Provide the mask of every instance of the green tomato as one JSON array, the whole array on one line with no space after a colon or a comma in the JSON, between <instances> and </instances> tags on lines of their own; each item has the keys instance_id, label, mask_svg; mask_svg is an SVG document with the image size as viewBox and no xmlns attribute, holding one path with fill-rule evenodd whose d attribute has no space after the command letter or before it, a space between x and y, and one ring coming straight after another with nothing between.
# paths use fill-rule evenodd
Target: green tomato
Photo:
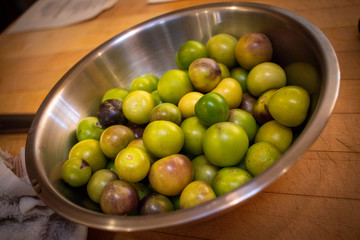
<instances>
[{"instance_id":1,"label":"green tomato","mask_svg":"<svg viewBox=\"0 0 360 240\"><path fill-rule=\"evenodd\" d=\"M231 69L230 73L230 77L236 79L240 84L242 88L243 93L248 92L247 81L248 74L248 70L246 70L240 67L236 67L232 69Z\"/></svg>"},{"instance_id":2,"label":"green tomato","mask_svg":"<svg viewBox=\"0 0 360 240\"><path fill-rule=\"evenodd\" d=\"M123 149L134 139L135 139L135 135L133 131L128 127L123 125L112 125L104 130L100 138L100 146L102 151L107 157L111 159L115 159L115 158L119 152Z\"/></svg>"},{"instance_id":3,"label":"green tomato","mask_svg":"<svg viewBox=\"0 0 360 240\"><path fill-rule=\"evenodd\" d=\"M269 112L268 107L269 100L270 100L272 96L277 90L278 89L270 89L261 94L257 99L253 107L253 111L252 114L257 122L258 123L261 125L269 121L273 120L273 118Z\"/></svg>"},{"instance_id":4,"label":"green tomato","mask_svg":"<svg viewBox=\"0 0 360 240\"><path fill-rule=\"evenodd\" d=\"M256 98L249 93L247 92L242 94L244 95L243 96L242 101L239 107L239 108L244 110L250 113L251 114L253 114L255 103L256 105L257 98Z\"/></svg>"},{"instance_id":5,"label":"green tomato","mask_svg":"<svg viewBox=\"0 0 360 240\"><path fill-rule=\"evenodd\" d=\"M208 126L210 126L214 124L219 122L223 122L227 120L229 115L229 106L226 100L223 96L218 93L212 92L206 94L199 99L195 105L195 113L203 125Z\"/></svg>"},{"instance_id":6,"label":"green tomato","mask_svg":"<svg viewBox=\"0 0 360 240\"><path fill-rule=\"evenodd\" d=\"M149 171L150 167L150 159L145 150L138 147L126 147L118 153L116 157L114 162L116 171L120 178L128 182L138 182L144 179L147 175Z\"/></svg>"},{"instance_id":7,"label":"green tomato","mask_svg":"<svg viewBox=\"0 0 360 240\"><path fill-rule=\"evenodd\" d=\"M217 173L220 169L220 168L216 166L206 159L205 155L201 155L196 157L192 160L192 162L194 169L194 180L201 180L206 182L209 184L211 184Z\"/></svg>"},{"instance_id":8,"label":"green tomato","mask_svg":"<svg viewBox=\"0 0 360 240\"><path fill-rule=\"evenodd\" d=\"M310 95L315 94L319 92L320 84L320 80L321 82L320 76L316 68L312 65L308 63L302 62L295 62L285 67L284 70L286 74L287 78L287 85L293 85L300 86L306 89Z\"/></svg>"},{"instance_id":9,"label":"green tomato","mask_svg":"<svg viewBox=\"0 0 360 240\"><path fill-rule=\"evenodd\" d=\"M248 170L246 168L245 159L246 155L237 166L236 164L236 167L238 167L244 170Z\"/></svg>"},{"instance_id":10,"label":"green tomato","mask_svg":"<svg viewBox=\"0 0 360 240\"><path fill-rule=\"evenodd\" d=\"M188 74L192 84L196 90L197 90L204 93L209 92L214 89L221 80L222 78L222 72L220 67L218 63L214 60L210 58L199 58L192 62L188 70Z\"/></svg>"},{"instance_id":11,"label":"green tomato","mask_svg":"<svg viewBox=\"0 0 360 240\"><path fill-rule=\"evenodd\" d=\"M175 209L174 208L173 204L169 198L161 194L155 193L149 193L139 204L138 211L140 215L151 215L164 213L173 211Z\"/></svg>"},{"instance_id":12,"label":"green tomato","mask_svg":"<svg viewBox=\"0 0 360 240\"><path fill-rule=\"evenodd\" d=\"M173 69L175 70L170 70L163 74L159 80L157 90L159 94L161 99L165 102L172 103L176 105L177 105L180 99L187 93L193 91L193 87L187 73L181 70Z\"/></svg>"},{"instance_id":13,"label":"green tomato","mask_svg":"<svg viewBox=\"0 0 360 240\"><path fill-rule=\"evenodd\" d=\"M103 153L100 146L100 142L98 140L92 139L86 139L75 144L71 149L69 153L69 159L74 157L78 157L86 161L90 166L93 172L94 172L105 167L107 163L107 159L105 155Z\"/></svg>"},{"instance_id":14,"label":"green tomato","mask_svg":"<svg viewBox=\"0 0 360 240\"><path fill-rule=\"evenodd\" d=\"M100 201L101 194L104 187L110 182L118 179L118 177L116 173L108 169L100 169L93 174L87 184L87 191L89 198L95 202L95 203L99 203Z\"/></svg>"},{"instance_id":15,"label":"green tomato","mask_svg":"<svg viewBox=\"0 0 360 240\"><path fill-rule=\"evenodd\" d=\"M209 184L204 181L198 180L190 183L185 187L180 196L179 202L182 209L196 206L200 204L211 200L216 198L216 196L213 190Z\"/></svg>"},{"instance_id":16,"label":"green tomato","mask_svg":"<svg viewBox=\"0 0 360 240\"><path fill-rule=\"evenodd\" d=\"M308 111L310 104L310 97L307 91L303 88L299 86L287 86L280 89L273 94L269 101L268 106L269 111L272 117L281 124L288 127L295 127L301 125L305 120L307 116Z\"/></svg>"},{"instance_id":17,"label":"green tomato","mask_svg":"<svg viewBox=\"0 0 360 240\"><path fill-rule=\"evenodd\" d=\"M170 199L173 205L174 209L175 210L179 210L180 208L180 195L175 195L177 196L171 196Z\"/></svg>"},{"instance_id":18,"label":"green tomato","mask_svg":"<svg viewBox=\"0 0 360 240\"><path fill-rule=\"evenodd\" d=\"M203 153L202 145L202 141L203 135L207 128L204 126L196 116L194 116L186 119L182 122L180 126L183 131L184 135L184 145L183 150L187 153L191 154L195 156L199 155Z\"/></svg>"},{"instance_id":19,"label":"green tomato","mask_svg":"<svg viewBox=\"0 0 360 240\"><path fill-rule=\"evenodd\" d=\"M150 187L146 184L142 182L134 182L136 183L129 182L129 184L135 188L138 193L139 196L139 200L141 200L146 196L151 193L151 191Z\"/></svg>"},{"instance_id":20,"label":"green tomato","mask_svg":"<svg viewBox=\"0 0 360 240\"><path fill-rule=\"evenodd\" d=\"M176 58L178 63L178 67L181 69L187 69L190 65L195 59L207 57L208 55L206 47L200 42L193 40L189 40L191 41L187 41L181 45L177 53L177 57Z\"/></svg>"},{"instance_id":21,"label":"green tomato","mask_svg":"<svg viewBox=\"0 0 360 240\"><path fill-rule=\"evenodd\" d=\"M180 125L182 120L182 116L180 111L178 107L174 104L170 103L163 103L154 107L151 112L150 122L156 121L159 120L167 120L173 122L178 125Z\"/></svg>"},{"instance_id":22,"label":"green tomato","mask_svg":"<svg viewBox=\"0 0 360 240\"><path fill-rule=\"evenodd\" d=\"M149 122L150 121L151 111L155 106L154 100L152 95L148 92L143 90L136 90L134 91L129 93L124 100L122 109L124 114L127 119L136 124L145 124Z\"/></svg>"},{"instance_id":23,"label":"green tomato","mask_svg":"<svg viewBox=\"0 0 360 240\"><path fill-rule=\"evenodd\" d=\"M237 39L234 37L228 34L224 33L220 33L210 38L208 42L206 44L206 48L208 52L209 57L213 59L219 63L221 63L225 65L229 68L230 68L234 67L237 63L235 55L235 50L237 43Z\"/></svg>"},{"instance_id":24,"label":"green tomato","mask_svg":"<svg viewBox=\"0 0 360 240\"><path fill-rule=\"evenodd\" d=\"M77 127L76 132L76 136L79 142L80 141L87 139L92 139L99 140L103 130L99 121L98 118L94 117L87 117L80 121Z\"/></svg>"},{"instance_id":25,"label":"green tomato","mask_svg":"<svg viewBox=\"0 0 360 240\"><path fill-rule=\"evenodd\" d=\"M108 162L106 166L106 169L110 170L117 174L116 171L114 163L115 162L111 160L109 161Z\"/></svg>"},{"instance_id":26,"label":"green tomato","mask_svg":"<svg viewBox=\"0 0 360 240\"><path fill-rule=\"evenodd\" d=\"M109 90L104 94L104 95L101 102L103 102L110 99L117 99L122 101L124 100L126 96L129 92L127 89L123 88L113 88Z\"/></svg>"},{"instance_id":27,"label":"green tomato","mask_svg":"<svg viewBox=\"0 0 360 240\"><path fill-rule=\"evenodd\" d=\"M292 131L290 127L287 127L279 123L275 120L272 120L262 125L259 129L255 137L255 143L258 142L267 142L271 143L279 149L281 153L283 153L290 147L291 143L292 143L293 135Z\"/></svg>"},{"instance_id":28,"label":"green tomato","mask_svg":"<svg viewBox=\"0 0 360 240\"><path fill-rule=\"evenodd\" d=\"M149 79L156 85L158 84L159 79L156 75L149 73L147 73L140 76L141 77L145 77Z\"/></svg>"},{"instance_id":29,"label":"green tomato","mask_svg":"<svg viewBox=\"0 0 360 240\"><path fill-rule=\"evenodd\" d=\"M151 92L152 97L153 97L155 107L156 106L160 104L164 102L162 101L160 96L158 92L158 90L155 90Z\"/></svg>"},{"instance_id":30,"label":"green tomato","mask_svg":"<svg viewBox=\"0 0 360 240\"><path fill-rule=\"evenodd\" d=\"M150 159L150 163L151 165L158 159L148 151L145 147L143 142L143 138L141 137L142 138L137 138L131 141L127 146L128 147L138 147L142 149L146 152Z\"/></svg>"},{"instance_id":31,"label":"green tomato","mask_svg":"<svg viewBox=\"0 0 360 240\"><path fill-rule=\"evenodd\" d=\"M247 87L249 92L254 96L258 97L267 90L280 88L286 86L286 76L285 72L278 64L271 62L265 62L257 65L252 69L250 71L247 78Z\"/></svg>"},{"instance_id":32,"label":"green tomato","mask_svg":"<svg viewBox=\"0 0 360 240\"><path fill-rule=\"evenodd\" d=\"M235 189L244 184L252 179L252 177L250 173L245 170L242 169L237 167L227 167L219 170L214 179L211 185L215 192L217 196L220 196L225 194Z\"/></svg>"},{"instance_id":33,"label":"green tomato","mask_svg":"<svg viewBox=\"0 0 360 240\"><path fill-rule=\"evenodd\" d=\"M92 171L88 163L84 160L78 157L72 157L65 161L63 165L62 166L61 171L62 179L71 186L74 187L79 187L85 185L89 180L91 176L92 172Z\"/></svg>"},{"instance_id":34,"label":"green tomato","mask_svg":"<svg viewBox=\"0 0 360 240\"><path fill-rule=\"evenodd\" d=\"M186 71L187 69L187 68L183 66L179 59L179 55L177 51L175 55L175 60L177 67L181 70L182 70Z\"/></svg>"},{"instance_id":35,"label":"green tomato","mask_svg":"<svg viewBox=\"0 0 360 240\"><path fill-rule=\"evenodd\" d=\"M241 37L237 43L235 51L236 59L240 66L246 69L250 70L255 66L263 62L267 62L272 59L273 51L272 44L269 38L265 34L258 32L250 32L241 36Z\"/></svg>"},{"instance_id":36,"label":"green tomato","mask_svg":"<svg viewBox=\"0 0 360 240\"><path fill-rule=\"evenodd\" d=\"M252 114L242 109L231 109L229 112L229 116L228 121L231 122L235 123L240 126L244 129L248 137L250 142L253 140L258 130L258 126L255 119Z\"/></svg>"},{"instance_id":37,"label":"green tomato","mask_svg":"<svg viewBox=\"0 0 360 240\"><path fill-rule=\"evenodd\" d=\"M173 154L158 160L151 166L148 178L152 188L157 192L164 195L169 196L174 196L179 195L186 186L193 180L194 172L192 164L189 158L184 155L180 154Z\"/></svg>"},{"instance_id":38,"label":"green tomato","mask_svg":"<svg viewBox=\"0 0 360 240\"><path fill-rule=\"evenodd\" d=\"M150 93L155 90L157 89L157 84L158 82L153 80L152 78L148 78L144 76L143 77L139 77L134 79L131 84L129 89L131 92L137 90L142 90L146 91Z\"/></svg>"},{"instance_id":39,"label":"green tomato","mask_svg":"<svg viewBox=\"0 0 360 240\"><path fill-rule=\"evenodd\" d=\"M164 120L160 120L149 123L146 127L143 134L143 142L147 150L156 157L161 158L169 155L178 153L183 148L184 142L184 134L181 128L176 124L172 122Z\"/></svg>"},{"instance_id":40,"label":"green tomato","mask_svg":"<svg viewBox=\"0 0 360 240\"><path fill-rule=\"evenodd\" d=\"M266 142L257 142L249 147L248 151L245 158L245 164L246 168L253 176L257 176L261 174L263 172L280 158L282 154L281 153L273 144Z\"/></svg>"},{"instance_id":41,"label":"green tomato","mask_svg":"<svg viewBox=\"0 0 360 240\"><path fill-rule=\"evenodd\" d=\"M221 79L227 78L230 77L230 72L227 66L223 64L218 62L218 64L221 70Z\"/></svg>"},{"instance_id":42,"label":"green tomato","mask_svg":"<svg viewBox=\"0 0 360 240\"><path fill-rule=\"evenodd\" d=\"M235 166L235 165L239 164L245 155L249 145L249 141L246 133L244 129L238 125L234 123L230 122L221 122L213 125L206 130L204 134L202 143L204 154L209 161L215 165L221 167Z\"/></svg>"},{"instance_id":43,"label":"green tomato","mask_svg":"<svg viewBox=\"0 0 360 240\"><path fill-rule=\"evenodd\" d=\"M137 208L139 201L139 196L135 188L130 185L130 184L123 180L115 180L108 183L104 188L101 195L100 201L100 205L101 209L105 214L118 215L125 215L129 214Z\"/></svg>"}]
</instances>

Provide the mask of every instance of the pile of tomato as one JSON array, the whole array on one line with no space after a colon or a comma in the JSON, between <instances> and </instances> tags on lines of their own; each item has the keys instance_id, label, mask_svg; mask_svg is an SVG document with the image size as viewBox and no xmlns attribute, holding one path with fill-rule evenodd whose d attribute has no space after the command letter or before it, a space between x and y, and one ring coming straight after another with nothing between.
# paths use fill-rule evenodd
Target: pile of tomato
<instances>
[{"instance_id":1,"label":"pile of tomato","mask_svg":"<svg viewBox=\"0 0 360 240\"><path fill-rule=\"evenodd\" d=\"M62 179L73 188L86 187L90 199L101 207L103 213L125 215L142 215L157 214L195 206L232 191L260 174L277 161L293 142L293 127L301 126L307 118L310 104L310 95L316 91L316 85L305 88L298 79L300 69L308 68L316 74L313 67L305 63L295 63L283 68L272 61L273 47L269 38L264 33L247 33L239 39L225 33L221 33L210 38L206 44L193 40L183 43L177 51L175 58L178 69L170 69L159 78L151 73L146 73L133 80L129 88L111 88L104 94L96 116L89 116L79 122L76 132L78 142L71 148L68 158L62 166Z\"/></svg>"}]
</instances>

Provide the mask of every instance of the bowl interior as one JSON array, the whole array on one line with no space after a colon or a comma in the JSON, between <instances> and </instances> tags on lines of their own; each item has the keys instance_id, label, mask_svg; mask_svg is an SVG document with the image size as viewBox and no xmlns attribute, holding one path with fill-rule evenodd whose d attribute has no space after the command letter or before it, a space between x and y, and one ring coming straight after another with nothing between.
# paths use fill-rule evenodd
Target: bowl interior
<instances>
[{"instance_id":1,"label":"bowl interior","mask_svg":"<svg viewBox=\"0 0 360 240\"><path fill-rule=\"evenodd\" d=\"M275 180L290 168L316 139L327 121L335 103L338 89L339 71L336 57L330 44L322 33L308 21L286 10L271 6L260 4L238 3L229 3L202 5L177 11L155 18L133 27L112 38L94 50L78 63L59 81L46 98L36 115L29 133L26 149L26 160L28 175L41 199L60 214L76 222L93 227L121 231L143 230L179 224L214 215L245 201ZM248 32L262 32L268 35L274 45L274 54L273 61L284 67L295 62L305 62L314 66L320 76L314 80L318 87L312 95L312 104L311 113L305 124L297 130L297 137L293 145L276 164L247 184L224 196L197 207L158 216L152 216L150 222L147 216L126 217L101 214L99 207L88 198L84 188L71 189L60 180L60 168L63 161L67 159L68 152L76 141L75 132L77 124L82 118L95 115L101 99L106 90L115 87L128 87L133 79L145 73L153 73L159 77L168 70L177 68L174 57L177 50L184 41L197 40L205 44L210 37L219 33L228 33L237 38ZM309 83L304 82L304 87Z\"/></svg>"}]
</instances>

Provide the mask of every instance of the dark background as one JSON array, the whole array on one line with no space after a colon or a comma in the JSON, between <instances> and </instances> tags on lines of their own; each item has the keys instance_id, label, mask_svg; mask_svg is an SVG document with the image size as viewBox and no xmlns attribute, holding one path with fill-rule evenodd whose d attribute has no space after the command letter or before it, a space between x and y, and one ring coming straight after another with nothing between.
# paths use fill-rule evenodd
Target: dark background
<instances>
[{"instance_id":1,"label":"dark background","mask_svg":"<svg viewBox=\"0 0 360 240\"><path fill-rule=\"evenodd\" d=\"M0 0L0 32L1 32L20 16L20 15L28 9L36 0Z\"/></svg>"}]
</instances>

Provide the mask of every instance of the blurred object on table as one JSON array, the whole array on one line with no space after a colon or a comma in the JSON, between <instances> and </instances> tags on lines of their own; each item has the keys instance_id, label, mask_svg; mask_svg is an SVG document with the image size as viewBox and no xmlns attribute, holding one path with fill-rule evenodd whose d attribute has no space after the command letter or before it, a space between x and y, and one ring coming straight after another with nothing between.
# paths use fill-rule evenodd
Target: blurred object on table
<instances>
[{"instance_id":1,"label":"blurred object on table","mask_svg":"<svg viewBox=\"0 0 360 240\"><path fill-rule=\"evenodd\" d=\"M71 0L68 1L56 0L49 1L47 0L38 0L15 22L9 30L9 32L21 32L25 31L49 29L53 28L69 26L70 25L94 18L102 12L114 6L119 0Z\"/></svg>"},{"instance_id":2,"label":"blurred object on table","mask_svg":"<svg viewBox=\"0 0 360 240\"><path fill-rule=\"evenodd\" d=\"M0 134L19 133L27 133L30 128L31 124L32 121L35 115L33 114L12 114L14 115L8 114L1 114L0 117Z\"/></svg>"}]
</instances>

